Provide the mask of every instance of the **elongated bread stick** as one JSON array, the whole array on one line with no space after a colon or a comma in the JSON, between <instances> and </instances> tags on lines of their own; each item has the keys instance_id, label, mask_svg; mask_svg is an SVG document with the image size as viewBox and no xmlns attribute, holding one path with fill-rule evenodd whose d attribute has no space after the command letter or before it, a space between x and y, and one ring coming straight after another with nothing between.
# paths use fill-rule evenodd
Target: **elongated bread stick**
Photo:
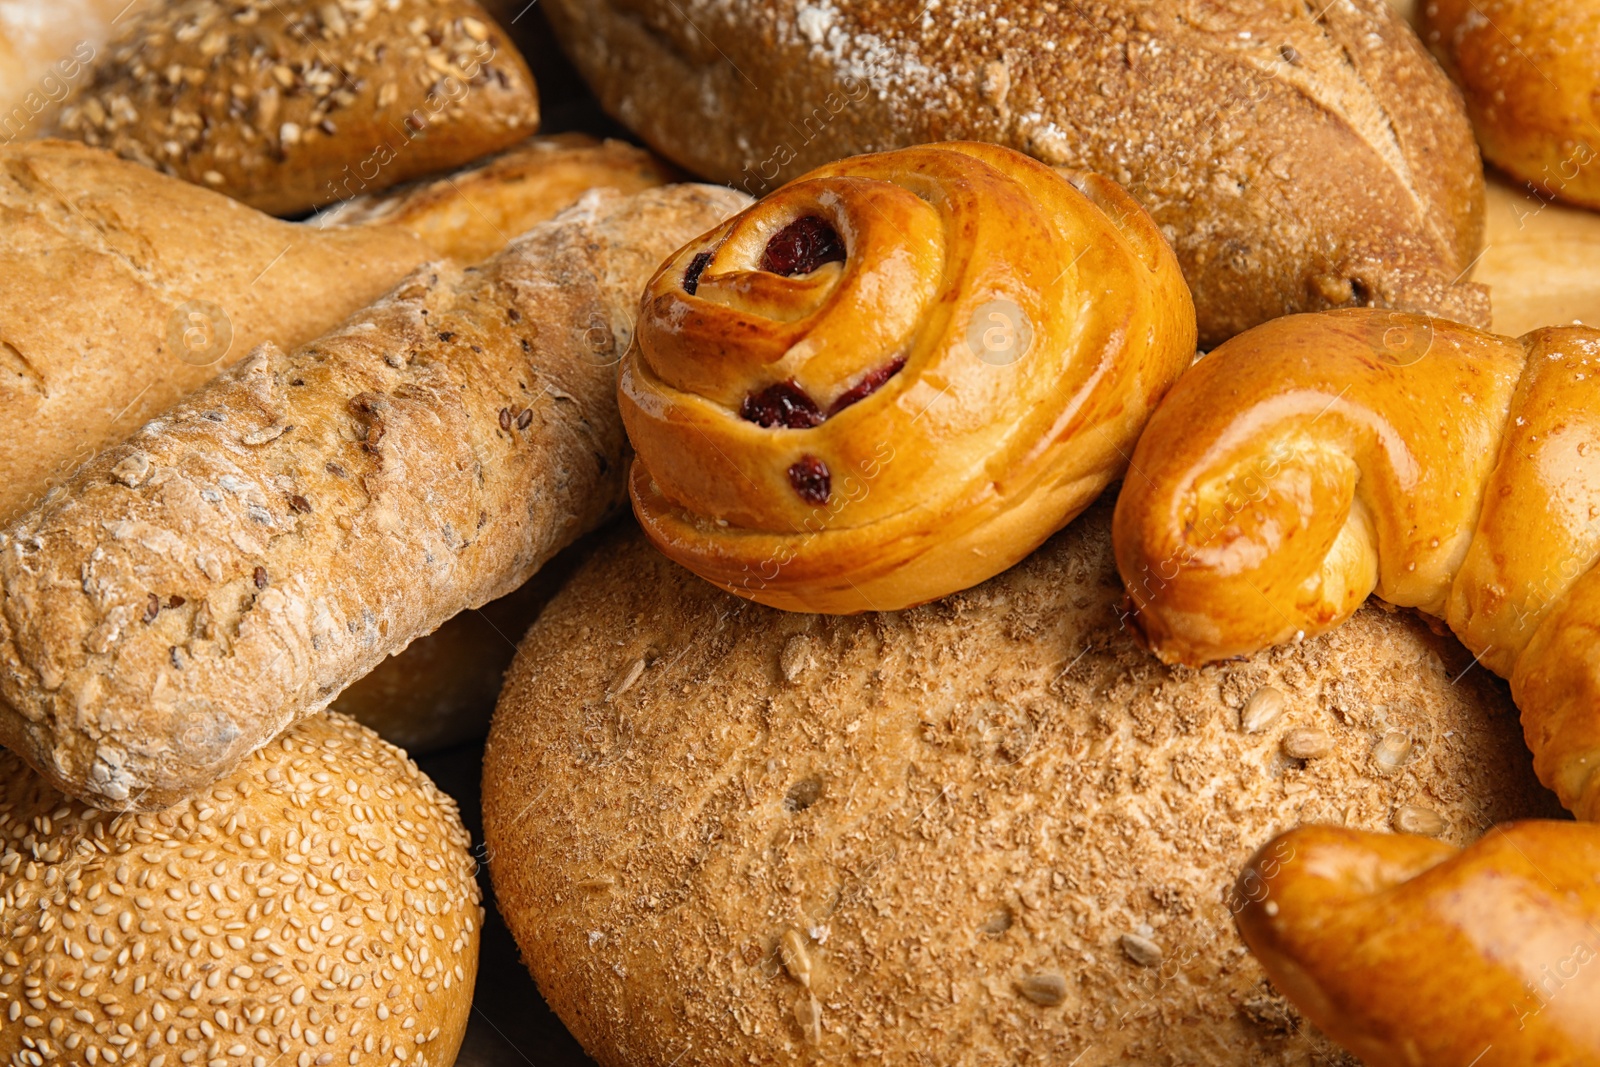
<instances>
[{"instance_id":1,"label":"elongated bread stick","mask_svg":"<svg viewBox=\"0 0 1600 1067\"><path fill-rule=\"evenodd\" d=\"M424 266L386 297L324 337L288 355L268 345L85 466L0 535L0 737L63 790L103 807L158 809L213 781L300 716L315 712L378 662L458 612L509 591L621 501L625 441L615 403L615 365L630 337L635 301L663 257L746 202L728 190L676 185L627 197L598 192L478 268Z\"/></svg>"}]
</instances>

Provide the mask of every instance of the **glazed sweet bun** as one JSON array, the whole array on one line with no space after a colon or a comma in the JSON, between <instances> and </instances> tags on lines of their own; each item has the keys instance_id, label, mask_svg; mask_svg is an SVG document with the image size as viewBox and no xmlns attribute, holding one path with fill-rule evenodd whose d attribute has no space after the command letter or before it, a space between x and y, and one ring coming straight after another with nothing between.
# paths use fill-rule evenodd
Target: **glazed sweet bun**
<instances>
[{"instance_id":1,"label":"glazed sweet bun","mask_svg":"<svg viewBox=\"0 0 1600 1067\"><path fill-rule=\"evenodd\" d=\"M1600 83L1594 60L1600 45L1600 8L1589 0L1424 0L1420 6L1423 38L1460 87L1484 157L1547 198L1557 198L1592 208L1600 208Z\"/></svg>"},{"instance_id":2,"label":"glazed sweet bun","mask_svg":"<svg viewBox=\"0 0 1600 1067\"><path fill-rule=\"evenodd\" d=\"M1106 505L1098 505L1015 568L977 588L907 612L834 617L777 612L723 593L662 558L634 531L617 534L554 600L524 641L495 717L484 768L485 832L497 901L545 998L602 1065L854 1063L979 1064L1347 1064L1268 983L1236 933L1228 889L1252 852L1279 831L1312 821L1429 834L1461 844L1495 821L1559 810L1534 780L1505 691L1456 644L1409 614L1365 608L1343 629L1297 646L1196 670L1162 667L1124 629Z\"/></svg>"},{"instance_id":3,"label":"glazed sweet bun","mask_svg":"<svg viewBox=\"0 0 1600 1067\"><path fill-rule=\"evenodd\" d=\"M58 793L9 752L0 751L0 1054L7 1064L230 1065L451 1065L470 1013L482 916L473 860L456 806L398 750L343 716L324 714L302 720L206 791L158 814L117 814L91 809Z\"/></svg>"},{"instance_id":4,"label":"glazed sweet bun","mask_svg":"<svg viewBox=\"0 0 1600 1067\"><path fill-rule=\"evenodd\" d=\"M835 613L901 609L978 583L1022 559L1120 475L1146 417L1195 355L1194 309L1176 261L1150 217L1117 185L1095 175L1063 175L1017 152L990 145L953 142L843 160L801 177L678 251L649 283L618 386L623 419L636 454L629 485L635 511L650 538L668 555L723 588L774 607Z\"/></svg>"}]
</instances>

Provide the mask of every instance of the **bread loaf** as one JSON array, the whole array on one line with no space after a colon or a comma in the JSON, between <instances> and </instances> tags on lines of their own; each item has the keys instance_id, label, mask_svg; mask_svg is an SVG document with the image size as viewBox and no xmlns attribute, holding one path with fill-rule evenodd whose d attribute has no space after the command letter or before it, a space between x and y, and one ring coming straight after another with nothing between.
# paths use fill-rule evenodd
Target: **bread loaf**
<instances>
[{"instance_id":1,"label":"bread loaf","mask_svg":"<svg viewBox=\"0 0 1600 1067\"><path fill-rule=\"evenodd\" d=\"M271 219L224 197L208 193L94 149L56 140L0 145L0 272L8 299L0 315L0 464L0 522L7 522L76 467L266 340L291 348L310 340L385 292L428 256L428 249L412 235L392 228L317 231Z\"/></svg>"},{"instance_id":2,"label":"bread loaf","mask_svg":"<svg viewBox=\"0 0 1600 1067\"><path fill-rule=\"evenodd\" d=\"M171 0L129 17L95 65L91 80L60 116L61 132L280 215L290 215L463 164L521 141L538 127L537 96L526 64L475 0Z\"/></svg>"},{"instance_id":3,"label":"bread loaf","mask_svg":"<svg viewBox=\"0 0 1600 1067\"><path fill-rule=\"evenodd\" d=\"M195 798L156 813L116 815L87 807L57 792L8 751L0 754L0 1056L9 1064L244 1065L338 1063L452 1065L470 1014L483 915L473 861L455 803L398 751L348 719L325 714L306 719Z\"/></svg>"},{"instance_id":4,"label":"bread loaf","mask_svg":"<svg viewBox=\"0 0 1600 1067\"><path fill-rule=\"evenodd\" d=\"M1487 326L1488 300L1464 279L1481 244L1483 191L1480 164L1459 96L1386 0L1340 0L1312 5L1266 0L1105 0L1049 6L1011 0L835 0L552 0L542 6L607 109L675 163L760 196L799 174L844 156L931 141L966 139L998 142L1055 164L1099 173L1123 185L1149 210L1172 244L1195 296L1203 347L1285 313L1348 305L1410 308Z\"/></svg>"},{"instance_id":5,"label":"bread loaf","mask_svg":"<svg viewBox=\"0 0 1600 1067\"><path fill-rule=\"evenodd\" d=\"M449 617L511 591L561 548L604 518L621 499L625 443L615 403L615 364L629 337L637 294L662 257L743 203L732 191L677 185L630 196L600 192L480 267L427 266L340 327L289 355L270 343L75 472L59 491L0 532L0 738L65 791L109 808L158 809L203 788L298 718L323 708L348 684Z\"/></svg>"},{"instance_id":6,"label":"bread loaf","mask_svg":"<svg viewBox=\"0 0 1600 1067\"><path fill-rule=\"evenodd\" d=\"M49 128L62 102L86 79L89 65L99 54L115 17L152 0L51 0L47 3L9 3L0 5L0 144L38 136Z\"/></svg>"},{"instance_id":7,"label":"bread loaf","mask_svg":"<svg viewBox=\"0 0 1600 1067\"><path fill-rule=\"evenodd\" d=\"M1484 156L1545 199L1557 198L1592 208L1600 208L1600 129L1596 104L1600 88L1593 58L1600 45L1600 10L1586 0L1428 0L1420 5L1422 35L1462 91Z\"/></svg>"},{"instance_id":8,"label":"bread loaf","mask_svg":"<svg viewBox=\"0 0 1600 1067\"><path fill-rule=\"evenodd\" d=\"M485 838L497 902L547 1000L601 1065L836 1063L1174 1065L1346 1063L1265 980L1234 931L1229 885L1249 853L1279 830L1312 820L1368 829L1425 824L1447 842L1466 843L1492 820L1557 810L1532 778L1505 692L1455 643L1409 614L1366 608L1343 630L1288 648L1198 670L1161 667L1122 627L1106 505L1097 505L1020 565L976 588L906 612L830 618L773 611L720 591L660 557L633 531L603 545L539 618L519 652L491 732L484 768Z\"/></svg>"},{"instance_id":9,"label":"bread loaf","mask_svg":"<svg viewBox=\"0 0 1600 1067\"><path fill-rule=\"evenodd\" d=\"M672 180L668 168L646 152L618 140L600 141L579 133L532 138L490 159L446 176L426 180L342 202L310 220L318 225L387 225L402 228L416 235L437 253L467 264L487 259L535 223L548 220L593 188L608 188L629 194Z\"/></svg>"}]
</instances>

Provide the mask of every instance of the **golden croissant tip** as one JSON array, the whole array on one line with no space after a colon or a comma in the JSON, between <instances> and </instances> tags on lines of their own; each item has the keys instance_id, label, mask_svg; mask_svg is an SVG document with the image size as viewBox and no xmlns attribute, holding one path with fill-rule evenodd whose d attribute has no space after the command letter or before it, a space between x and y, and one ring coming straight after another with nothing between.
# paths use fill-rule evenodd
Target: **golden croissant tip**
<instances>
[{"instance_id":1,"label":"golden croissant tip","mask_svg":"<svg viewBox=\"0 0 1600 1067\"><path fill-rule=\"evenodd\" d=\"M811 171L683 248L662 267L645 292L634 343L623 362L618 397L637 459L629 485L635 511L651 540L668 555L719 586L773 607L835 613L900 609L970 587L1021 560L1115 479L1154 402L1189 363L1195 340L1193 305L1174 258L1150 218L1115 184L1096 178L1087 195L1047 166L998 146L952 142L848 159Z\"/></svg>"}]
</instances>

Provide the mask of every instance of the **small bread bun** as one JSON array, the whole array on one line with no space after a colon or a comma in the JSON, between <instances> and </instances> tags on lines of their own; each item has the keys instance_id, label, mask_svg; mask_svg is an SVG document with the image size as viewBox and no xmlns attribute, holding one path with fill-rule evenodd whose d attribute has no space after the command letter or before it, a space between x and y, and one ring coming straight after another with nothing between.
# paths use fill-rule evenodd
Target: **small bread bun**
<instances>
[{"instance_id":1,"label":"small bread bun","mask_svg":"<svg viewBox=\"0 0 1600 1067\"><path fill-rule=\"evenodd\" d=\"M470 1011L483 913L467 837L455 805L405 755L344 716L322 714L301 721L209 789L160 813L118 815L85 807L53 789L8 751L0 754L0 1058L9 1064L231 1065L449 1065L454 1061Z\"/></svg>"},{"instance_id":2,"label":"small bread bun","mask_svg":"<svg viewBox=\"0 0 1600 1067\"><path fill-rule=\"evenodd\" d=\"M490 736L484 771L485 836L497 900L545 997L589 1052L604 1065L891 1064L1213 1065L1346 1063L1267 982L1236 933L1228 890L1250 853L1282 829L1316 821L1374 830L1403 825L1460 845L1497 820L1559 811L1534 779L1504 687L1413 614L1365 608L1339 632L1202 670L1164 667L1136 645L1118 617L1122 590L1110 553L1109 505L1100 504L1007 573L964 593L906 612L830 618L772 611L721 592L660 557L634 532L604 544L531 628L511 672Z\"/></svg>"},{"instance_id":3,"label":"small bread bun","mask_svg":"<svg viewBox=\"0 0 1600 1067\"><path fill-rule=\"evenodd\" d=\"M90 84L61 113L60 132L233 197L271 214L293 215L471 161L521 141L539 126L536 90L525 62L476 0L172 0L125 19L94 68Z\"/></svg>"},{"instance_id":4,"label":"small bread bun","mask_svg":"<svg viewBox=\"0 0 1600 1067\"><path fill-rule=\"evenodd\" d=\"M845 613L905 608L977 584L1022 559L1116 479L1154 405L1194 358L1195 311L1175 258L1150 217L1118 185L1095 175L1065 175L1008 148L953 142L847 159L807 174L679 250L650 281L619 383L622 416L637 456L629 480L634 509L649 536L667 555L727 590L787 610Z\"/></svg>"},{"instance_id":5,"label":"small bread bun","mask_svg":"<svg viewBox=\"0 0 1600 1067\"><path fill-rule=\"evenodd\" d=\"M1590 0L1428 0L1422 6L1422 36L1462 90L1483 156L1545 196L1600 209L1600 79L1594 60L1600 49L1600 9Z\"/></svg>"}]
</instances>

